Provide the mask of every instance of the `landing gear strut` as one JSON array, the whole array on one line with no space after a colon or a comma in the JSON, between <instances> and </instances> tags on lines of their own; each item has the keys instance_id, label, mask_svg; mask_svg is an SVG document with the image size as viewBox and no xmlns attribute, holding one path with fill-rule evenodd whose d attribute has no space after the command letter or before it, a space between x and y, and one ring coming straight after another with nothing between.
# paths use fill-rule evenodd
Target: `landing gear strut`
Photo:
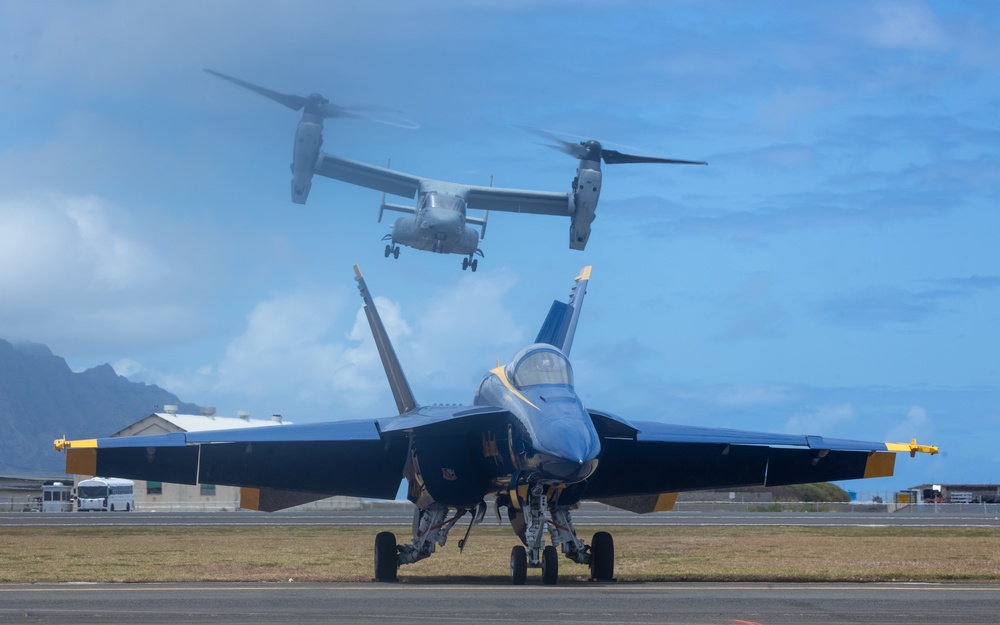
<instances>
[{"instance_id":1,"label":"landing gear strut","mask_svg":"<svg viewBox=\"0 0 1000 625\"><path fill-rule=\"evenodd\" d=\"M603 531L595 533L591 544L587 545L578 537L570 514L571 506L562 506L547 500L543 484L535 484L530 486L519 510L508 502L501 505L509 505L511 523L526 545L514 547L511 553L511 580L514 585L521 585L525 583L527 568L541 568L543 585L555 585L558 580L558 550L571 561L590 566L590 579L597 581L614 581L614 546L611 534ZM544 545L546 531L552 544ZM517 528L523 527L523 532Z\"/></svg>"},{"instance_id":2,"label":"landing gear strut","mask_svg":"<svg viewBox=\"0 0 1000 625\"><path fill-rule=\"evenodd\" d=\"M399 566L416 562L431 556L438 546L445 546L449 532L459 519L467 513L471 513L470 531L472 525L480 523L485 515L486 503L481 501L475 508L455 510L455 514L449 518L447 506L435 503L423 509L414 509L413 536L411 544L397 545L395 534L388 532L381 532L376 537L374 554L375 580L381 582L396 582ZM459 541L460 550L468 539L468 531L466 537Z\"/></svg>"}]
</instances>

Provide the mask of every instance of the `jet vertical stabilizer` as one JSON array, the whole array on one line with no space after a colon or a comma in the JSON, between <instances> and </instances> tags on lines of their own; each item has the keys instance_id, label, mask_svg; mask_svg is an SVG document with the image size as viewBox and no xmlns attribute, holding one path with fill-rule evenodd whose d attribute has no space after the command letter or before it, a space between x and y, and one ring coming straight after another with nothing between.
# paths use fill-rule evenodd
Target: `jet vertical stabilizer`
<instances>
[{"instance_id":1,"label":"jet vertical stabilizer","mask_svg":"<svg viewBox=\"0 0 1000 625\"><path fill-rule=\"evenodd\" d=\"M387 334L371 295L368 290L358 265L354 265L359 290L364 301L364 309L391 389L400 415L409 412L419 407L416 401Z\"/></svg>"},{"instance_id":2,"label":"jet vertical stabilizer","mask_svg":"<svg viewBox=\"0 0 1000 625\"><path fill-rule=\"evenodd\" d=\"M587 265L575 279L575 284L570 295L568 304L555 300L535 340L536 343L544 343L552 345L560 349L565 355L569 355L592 267Z\"/></svg>"}]
</instances>

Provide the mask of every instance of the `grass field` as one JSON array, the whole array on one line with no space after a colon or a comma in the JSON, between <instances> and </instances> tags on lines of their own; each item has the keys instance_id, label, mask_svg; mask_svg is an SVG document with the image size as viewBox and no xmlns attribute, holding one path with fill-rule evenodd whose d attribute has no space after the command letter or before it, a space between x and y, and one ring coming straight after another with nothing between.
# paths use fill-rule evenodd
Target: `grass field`
<instances>
[{"instance_id":1,"label":"grass field","mask_svg":"<svg viewBox=\"0 0 1000 625\"><path fill-rule=\"evenodd\" d=\"M612 527L616 545L616 576L623 582L656 581L854 582L901 581L967 581L1000 582L1000 530L931 528L691 527ZM0 536L0 582L289 582L359 582L372 580L373 540L380 528L362 527L141 527L5 528ZM400 568L400 581L507 581L510 549L517 541L508 528L475 527L463 554L455 546L462 533L457 527L448 544L427 560ZM587 567L561 559L560 580L585 580ZM409 538L400 528L391 528L402 541ZM541 575L537 570L529 570L529 584ZM588 527L579 531L589 538Z\"/></svg>"}]
</instances>

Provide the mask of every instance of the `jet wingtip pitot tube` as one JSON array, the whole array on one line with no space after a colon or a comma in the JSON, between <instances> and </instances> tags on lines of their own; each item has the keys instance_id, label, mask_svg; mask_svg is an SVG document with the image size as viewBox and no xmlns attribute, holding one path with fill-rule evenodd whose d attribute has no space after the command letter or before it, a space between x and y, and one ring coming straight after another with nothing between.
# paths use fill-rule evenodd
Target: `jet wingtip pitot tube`
<instances>
[{"instance_id":1,"label":"jet wingtip pitot tube","mask_svg":"<svg viewBox=\"0 0 1000 625\"><path fill-rule=\"evenodd\" d=\"M886 443L887 450L897 452L908 452L911 457L915 457L917 453L926 453L934 456L940 452L938 446L930 445L921 445L917 443L916 438L914 438L908 443Z\"/></svg>"}]
</instances>

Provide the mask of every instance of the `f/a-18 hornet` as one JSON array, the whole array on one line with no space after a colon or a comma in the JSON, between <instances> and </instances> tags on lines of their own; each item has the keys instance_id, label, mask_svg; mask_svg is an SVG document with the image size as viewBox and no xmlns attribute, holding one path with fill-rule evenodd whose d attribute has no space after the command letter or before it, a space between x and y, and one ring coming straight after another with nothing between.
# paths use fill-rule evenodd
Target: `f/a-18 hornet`
<instances>
[{"instance_id":1,"label":"f/a-18 hornet","mask_svg":"<svg viewBox=\"0 0 1000 625\"><path fill-rule=\"evenodd\" d=\"M485 235L488 212L481 218L467 215L467 208L508 212L566 216L570 217L569 244L571 249L584 250L588 241L602 186L602 164L649 163L705 165L704 161L693 161L634 155L604 148L599 141L568 142L546 133L541 133L555 143L549 146L578 158L578 167L570 192L564 193L470 185L426 178L331 155L321 150L324 119L332 117L360 117L369 110L336 106L318 94L307 97L279 93L206 68L208 73L248 89L295 110L304 110L296 131L293 151L291 196L294 203L306 203L314 174L383 192L378 221L386 210L404 213L410 216L397 218L387 239L384 256L398 258L401 245L424 251L463 255L462 268L476 270L479 262L475 255L483 256L478 243ZM385 193L417 200L415 207L385 203Z\"/></svg>"},{"instance_id":2,"label":"f/a-18 hornet","mask_svg":"<svg viewBox=\"0 0 1000 625\"><path fill-rule=\"evenodd\" d=\"M569 357L590 275L589 266L580 273L568 302L554 301L534 342L517 352L511 361L487 371L468 406L423 405L415 399L360 271L354 268L365 311L399 414L383 418L228 430L54 442L57 449L66 451L67 472L191 484L203 483L240 486L242 508L273 511L335 495L392 499L405 477L408 499L415 505L411 539L399 545L393 532L378 533L374 546L374 571L377 581L396 581L399 567L431 556L462 518L470 524L458 547L466 546L472 527L483 520L491 499L499 522L502 508L520 542L510 553L510 577L515 585L525 584L528 568L540 568L543 584L557 583L560 557L588 567L591 579L614 579L614 544L611 534L599 530L588 543L576 533L571 513L586 499L639 513L671 509L680 491L759 485L773 486L893 475L896 452L937 454L937 447L906 443L885 443L634 421L585 406L575 385Z\"/></svg>"}]
</instances>

